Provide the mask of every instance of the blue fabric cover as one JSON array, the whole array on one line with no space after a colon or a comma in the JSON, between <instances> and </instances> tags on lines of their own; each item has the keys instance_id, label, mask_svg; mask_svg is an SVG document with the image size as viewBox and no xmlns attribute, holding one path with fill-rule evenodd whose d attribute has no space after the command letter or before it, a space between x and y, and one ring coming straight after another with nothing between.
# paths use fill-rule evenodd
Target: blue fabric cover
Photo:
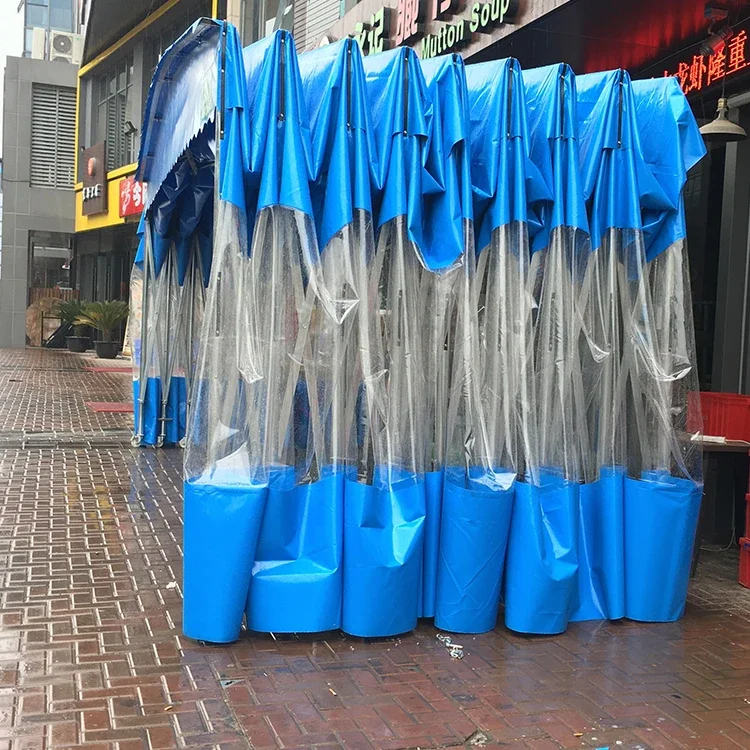
<instances>
[{"instance_id":1,"label":"blue fabric cover","mask_svg":"<svg viewBox=\"0 0 750 750\"><path fill-rule=\"evenodd\" d=\"M145 203L147 210L158 194L163 183L189 144L213 118L218 101L217 90L219 51L222 35L231 43L238 44L236 29L228 24L200 18L168 48L160 59L153 76L145 108L136 178L149 184Z\"/></svg>"},{"instance_id":2,"label":"blue fabric cover","mask_svg":"<svg viewBox=\"0 0 750 750\"><path fill-rule=\"evenodd\" d=\"M256 213L264 208L277 205L312 215L309 184L312 174L311 143L297 57L292 37L287 31L279 30L243 50L246 102L242 105L248 108L248 117L241 117L238 134L231 136L229 147L221 151L222 179L222 197L247 210L248 236L252 237ZM238 174L237 162L241 158L244 174ZM244 188L245 196L239 196Z\"/></svg>"},{"instance_id":3,"label":"blue fabric cover","mask_svg":"<svg viewBox=\"0 0 750 750\"><path fill-rule=\"evenodd\" d=\"M417 625L419 593L422 583L422 568L425 510L424 482L409 476L389 485L386 479L378 480L376 471L376 485L366 485L350 479L345 480L343 630L349 634L364 637L381 637L403 633L413 629Z\"/></svg>"},{"instance_id":4,"label":"blue fabric cover","mask_svg":"<svg viewBox=\"0 0 750 750\"><path fill-rule=\"evenodd\" d=\"M425 178L424 224L421 251L430 269L437 270L452 266L465 250L465 224L473 219L470 161L470 124L464 64L460 55L446 55L432 58L421 63L429 96L432 102L431 130Z\"/></svg>"},{"instance_id":5,"label":"blue fabric cover","mask_svg":"<svg viewBox=\"0 0 750 750\"><path fill-rule=\"evenodd\" d=\"M706 153L705 145L691 108L675 77L671 77L634 81L632 85L642 153L648 167L670 201L671 207L664 210L648 210L644 212L643 219L647 261L651 260L676 242L686 237L686 225L682 193L687 177L687 173Z\"/></svg>"},{"instance_id":6,"label":"blue fabric cover","mask_svg":"<svg viewBox=\"0 0 750 750\"><path fill-rule=\"evenodd\" d=\"M159 432L159 426L158 419L160 411L161 390L160 379L156 377L148 377L146 383L146 388L143 409L143 433L142 444L152 446L156 444ZM140 433L139 407L140 391L140 381L135 379L133 383L134 417L134 427L136 436Z\"/></svg>"},{"instance_id":7,"label":"blue fabric cover","mask_svg":"<svg viewBox=\"0 0 750 750\"><path fill-rule=\"evenodd\" d=\"M505 625L513 631L534 634L556 634L565 630L572 614L577 608L578 530L579 507L578 485L547 473L539 486L521 482L516 482L514 505L507 553L505 591Z\"/></svg>"},{"instance_id":8,"label":"blue fabric cover","mask_svg":"<svg viewBox=\"0 0 750 750\"><path fill-rule=\"evenodd\" d=\"M377 229L396 217L405 216L409 238L421 250L423 243L423 198L426 161L429 147L428 139L431 128L432 109L418 57L411 48L402 47L386 52L367 56L363 61L366 78L367 99L371 114L378 157L375 175L374 213ZM429 258L422 257L425 264L429 268Z\"/></svg>"},{"instance_id":9,"label":"blue fabric cover","mask_svg":"<svg viewBox=\"0 0 750 750\"><path fill-rule=\"evenodd\" d=\"M176 444L184 437L186 429L186 405L187 395L185 378L181 376L173 376L170 381L170 391L167 403L165 439L165 444ZM146 397L144 404L144 428L143 445L156 445L160 432L159 419L161 415L161 398L162 390L160 378L154 377L147 378ZM139 433L139 412L140 380L133 380L135 434Z\"/></svg>"},{"instance_id":10,"label":"blue fabric cover","mask_svg":"<svg viewBox=\"0 0 750 750\"><path fill-rule=\"evenodd\" d=\"M250 584L251 572L268 489L261 485L249 485L237 477L215 473L211 478L211 484L188 481L184 482L184 519L183 632L190 638L218 643L232 642L239 637Z\"/></svg>"},{"instance_id":11,"label":"blue fabric cover","mask_svg":"<svg viewBox=\"0 0 750 750\"><path fill-rule=\"evenodd\" d=\"M542 229L532 237L532 252L545 248L549 245L551 232L558 227L569 227L588 233L589 229L580 175L578 129L576 106L576 79L570 67L564 63L523 72L530 136L531 160L540 172L551 200L540 203L536 211Z\"/></svg>"},{"instance_id":12,"label":"blue fabric cover","mask_svg":"<svg viewBox=\"0 0 750 750\"><path fill-rule=\"evenodd\" d=\"M689 480L645 471L641 480L625 477L624 517L625 521L625 616L630 619L648 622L670 622L679 619L684 613L693 547L701 502L703 487Z\"/></svg>"},{"instance_id":13,"label":"blue fabric cover","mask_svg":"<svg viewBox=\"0 0 750 750\"><path fill-rule=\"evenodd\" d=\"M592 247L597 249L608 229L639 230L643 228L641 211L669 211L673 206L644 161L636 122L635 105L630 77L626 71L616 70L577 77L578 109L581 145L581 170L584 193L588 209Z\"/></svg>"},{"instance_id":14,"label":"blue fabric cover","mask_svg":"<svg viewBox=\"0 0 750 750\"><path fill-rule=\"evenodd\" d=\"M277 473L271 480L253 568L247 607L247 629L265 632L298 633L326 631L341 628L343 524L343 472L336 473L329 467L322 479L310 484L295 485L294 469L290 467Z\"/></svg>"},{"instance_id":15,"label":"blue fabric cover","mask_svg":"<svg viewBox=\"0 0 750 750\"><path fill-rule=\"evenodd\" d=\"M443 494L443 509L440 536L440 546L435 624L440 629L461 633L481 633L494 629L497 620L514 497L514 485L505 490L493 491L472 480L467 488L462 480L463 470L447 468Z\"/></svg>"},{"instance_id":16,"label":"blue fabric cover","mask_svg":"<svg viewBox=\"0 0 750 750\"><path fill-rule=\"evenodd\" d=\"M176 222L175 238L177 254L178 276L178 284L183 285L193 249L193 243L200 224L204 221L203 214L208 211L213 214L214 172L214 163L212 161L202 165L192 177L190 186L182 194L175 212ZM210 258L208 263L202 264L210 266Z\"/></svg>"},{"instance_id":17,"label":"blue fabric cover","mask_svg":"<svg viewBox=\"0 0 750 750\"><path fill-rule=\"evenodd\" d=\"M303 54L298 58L305 102L310 124L312 146L313 182L311 186L311 198L319 245L322 253L332 237L353 221L355 208L372 213L371 182L376 178L377 154L368 106L362 57L359 47L351 38Z\"/></svg>"},{"instance_id":18,"label":"blue fabric cover","mask_svg":"<svg viewBox=\"0 0 750 750\"><path fill-rule=\"evenodd\" d=\"M424 547L422 571L422 584L419 617L431 618L435 616L439 545L442 508L443 480L443 470L438 471L426 472L424 476L426 512L424 526Z\"/></svg>"},{"instance_id":19,"label":"blue fabric cover","mask_svg":"<svg viewBox=\"0 0 750 750\"><path fill-rule=\"evenodd\" d=\"M553 198L539 172L529 157L529 138L524 89L520 66L514 58L470 65L466 69L471 135L471 176L474 196L473 207L477 252L488 246L493 230L513 222L528 222L530 236L541 228L535 214L538 201L548 201Z\"/></svg>"},{"instance_id":20,"label":"blue fabric cover","mask_svg":"<svg viewBox=\"0 0 750 750\"><path fill-rule=\"evenodd\" d=\"M618 619L625 616L624 527L624 489L625 469L621 467L601 468L599 480L579 487L580 507L579 516L578 565L578 608L571 617L571 621Z\"/></svg>"}]
</instances>

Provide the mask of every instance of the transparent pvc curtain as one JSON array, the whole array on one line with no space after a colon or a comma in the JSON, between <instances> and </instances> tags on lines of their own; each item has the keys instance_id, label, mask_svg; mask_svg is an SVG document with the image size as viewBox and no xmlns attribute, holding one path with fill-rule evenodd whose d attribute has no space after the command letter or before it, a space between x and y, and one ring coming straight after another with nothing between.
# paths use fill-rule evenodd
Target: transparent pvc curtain
<instances>
[{"instance_id":1,"label":"transparent pvc curtain","mask_svg":"<svg viewBox=\"0 0 750 750\"><path fill-rule=\"evenodd\" d=\"M156 317L156 352L159 365L159 395L158 426L156 446L160 447L166 443L176 444L183 438L185 429L186 390L185 369L186 355L184 327L188 319L183 316L186 299L185 288L178 283L178 265L176 244L169 240L169 248L155 283L153 301Z\"/></svg>"},{"instance_id":2,"label":"transparent pvc curtain","mask_svg":"<svg viewBox=\"0 0 750 750\"><path fill-rule=\"evenodd\" d=\"M295 570L284 570L277 560L253 561L253 550L268 556L268 544L286 544L285 532L305 536L295 523L313 524L326 515L325 503L341 502L337 486L344 478L335 468L343 459L344 427L333 423L333 418L343 420L343 397L333 356L343 352L340 327L353 304L349 297L324 296L326 271L346 294L354 285L340 280L350 269L321 266L311 219L307 214L279 206L264 207L257 215L249 255L245 215L234 205L220 200L216 228L214 253L193 392L185 465L187 508L202 513L199 525L209 562L201 579L201 560L193 555L189 609L187 592L184 630L189 636L220 642L237 638L246 606L249 627L265 628L264 618L279 617L265 602L259 566L294 577ZM293 606L300 607L319 623L340 616L340 580L332 574L330 584L334 594L321 595L328 608L324 610L317 601L291 603L283 616L294 617ZM316 495L317 517L301 518L292 512L305 492ZM258 543L259 534L269 541L265 548ZM329 629L317 623L312 629Z\"/></svg>"},{"instance_id":3,"label":"transparent pvc curtain","mask_svg":"<svg viewBox=\"0 0 750 750\"><path fill-rule=\"evenodd\" d=\"M257 305L261 352L266 352L266 365L260 365L271 391L257 394L266 407L253 406L248 413L259 419L250 432L266 440L266 464L271 467L268 496L253 569L247 608L248 629L270 632L317 632L341 628L344 480L348 465L348 424L354 413L347 413L346 384L351 381L355 358L352 338L357 297L355 258L362 237L372 232L369 215L360 211L353 222L334 235L316 262L315 231L309 216L276 206L260 214L262 223L255 229L295 250L274 263L270 256L279 252L269 244L253 248L253 296ZM261 308L271 311L264 318ZM267 341L264 332L273 334Z\"/></svg>"},{"instance_id":4,"label":"transparent pvc curtain","mask_svg":"<svg viewBox=\"0 0 750 750\"><path fill-rule=\"evenodd\" d=\"M518 418L525 399L523 373L528 360L522 356L531 341L531 324L524 282L528 268L528 243L525 223L517 222L497 228L477 259L471 222L465 221L465 247L461 266L455 273L455 298L447 348L450 355L445 474L438 570L436 626L456 632L486 632L496 625L518 459Z\"/></svg>"},{"instance_id":5,"label":"transparent pvc curtain","mask_svg":"<svg viewBox=\"0 0 750 750\"><path fill-rule=\"evenodd\" d=\"M180 394L185 402L185 413L180 438L184 439L190 407L191 392L198 354L205 306L206 290L204 285L205 271L203 267L203 255L201 251L201 240L197 232L190 240L190 253L182 285L180 286L178 313L177 317L179 328L178 334L180 351L184 352L184 393ZM180 373L173 371L173 375Z\"/></svg>"},{"instance_id":6,"label":"transparent pvc curtain","mask_svg":"<svg viewBox=\"0 0 750 750\"><path fill-rule=\"evenodd\" d=\"M694 333L687 253L684 240L679 241L646 264L642 235L625 237L630 250L621 273L621 290L625 338L622 369L627 369L629 384L627 403L628 445L628 475L625 479L625 617L646 621L672 621L682 616L686 599L691 559L702 493L701 451L687 430L688 394L698 391Z\"/></svg>"},{"instance_id":7,"label":"transparent pvc curtain","mask_svg":"<svg viewBox=\"0 0 750 750\"><path fill-rule=\"evenodd\" d=\"M521 440L525 450L524 481L517 484L508 560L505 620L509 628L522 632L549 634L563 632L577 606L579 484L584 478L589 452L584 379L580 350L585 326L582 311L592 276L590 244L586 232L563 226L552 230L548 246L532 255L527 288L533 301L533 347L528 367L532 385L527 394L528 400L521 416Z\"/></svg>"},{"instance_id":8,"label":"transparent pvc curtain","mask_svg":"<svg viewBox=\"0 0 750 750\"><path fill-rule=\"evenodd\" d=\"M437 580L439 564L439 544L442 514L442 503L451 375L451 361L457 322L457 296L462 267L459 262L450 267L435 271L423 267L421 272L418 315L423 345L423 379L421 387L423 392L425 513L423 565L419 612L420 617L435 617L437 604ZM471 231L471 222L465 222L466 230Z\"/></svg>"},{"instance_id":9,"label":"transparent pvc curtain","mask_svg":"<svg viewBox=\"0 0 750 750\"><path fill-rule=\"evenodd\" d=\"M158 423L160 396L159 388L160 372L159 348L157 339L159 306L156 301L157 293L153 255L151 223L146 219L142 238L143 248L143 259L141 264L134 264L131 274L130 289L131 299L135 301L131 328L133 339L133 387L135 422L135 432L132 445L156 445L159 435Z\"/></svg>"},{"instance_id":10,"label":"transparent pvc curtain","mask_svg":"<svg viewBox=\"0 0 750 750\"><path fill-rule=\"evenodd\" d=\"M421 585L423 524L425 514L423 478L424 462L423 344L419 313L419 297L422 268L416 246L409 240L405 216L399 216L381 226L372 254L368 250L369 232L360 232L356 287L360 303L356 309L356 343L358 355L354 379L348 388L349 410L355 414L351 439L354 468L347 482L344 539L345 561L343 629L350 634L365 636L385 636L409 631L416 626Z\"/></svg>"}]
</instances>

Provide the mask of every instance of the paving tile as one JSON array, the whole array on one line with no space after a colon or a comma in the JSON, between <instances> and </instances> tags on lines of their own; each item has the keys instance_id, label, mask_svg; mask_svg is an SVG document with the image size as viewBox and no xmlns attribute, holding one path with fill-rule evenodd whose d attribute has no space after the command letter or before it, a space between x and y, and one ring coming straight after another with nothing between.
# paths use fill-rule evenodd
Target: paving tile
<instances>
[{"instance_id":1,"label":"paving tile","mask_svg":"<svg viewBox=\"0 0 750 750\"><path fill-rule=\"evenodd\" d=\"M90 355L34 350L0 352L0 750L124 750L177 748L234 750L319 749L401 750L472 747L468 738L481 736L485 748L515 747L539 750L608 747L626 750L750 748L750 592L736 585L737 552L703 553L684 620L674 624L579 623L557 638L523 638L499 627L490 634L462 637L466 658L453 661L427 621L402 638L368 641L333 633L276 639L246 632L236 644L216 648L191 641L181 635L182 507L180 450L131 449L128 438L133 415L92 412L86 401L128 401L132 382L128 371L112 371ZM240 681L222 688L223 679Z\"/></svg>"}]
</instances>

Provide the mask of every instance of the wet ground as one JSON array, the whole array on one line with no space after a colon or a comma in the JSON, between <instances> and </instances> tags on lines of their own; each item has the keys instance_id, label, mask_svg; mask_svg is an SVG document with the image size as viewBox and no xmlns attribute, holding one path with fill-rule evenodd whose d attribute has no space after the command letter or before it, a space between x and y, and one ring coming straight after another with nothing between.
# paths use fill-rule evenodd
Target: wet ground
<instances>
[{"instance_id":1,"label":"wet ground","mask_svg":"<svg viewBox=\"0 0 750 750\"><path fill-rule=\"evenodd\" d=\"M181 636L181 451L129 448L132 414L93 413L87 401L124 401L130 399L130 374L93 372L85 368L103 364L90 356L61 352L0 350L0 750L63 748L130 750L165 748L376 748L389 749L455 747L570 749L750 748L750 591L737 586L737 551L703 552L685 618L676 624L596 623L572 625L564 635L547 638L519 637L500 627L488 636L460 636L465 658L454 660L429 624L402 638L368 642L334 633L297 639L247 635L230 647L209 647Z\"/></svg>"}]
</instances>

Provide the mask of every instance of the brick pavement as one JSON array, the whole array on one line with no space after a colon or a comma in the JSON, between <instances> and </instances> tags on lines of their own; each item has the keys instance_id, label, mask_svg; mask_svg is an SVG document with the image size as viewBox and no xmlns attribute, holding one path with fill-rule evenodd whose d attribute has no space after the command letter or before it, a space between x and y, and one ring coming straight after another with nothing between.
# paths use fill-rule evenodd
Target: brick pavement
<instances>
[{"instance_id":1,"label":"brick pavement","mask_svg":"<svg viewBox=\"0 0 750 750\"><path fill-rule=\"evenodd\" d=\"M133 415L97 415L81 406L87 400L122 400L130 389L128 375L83 372L87 359L59 352L0 353L0 421L4 435L23 434L24 442L0 444L0 750L76 748L88 750L298 748L409 748L466 747L555 749L592 748L659 750L666 748L750 748L750 593L731 583L737 553L705 553L685 619L675 624L595 623L572 625L564 635L551 638L520 637L500 628L488 635L459 637L466 658L453 660L428 623L405 637L370 642L333 633L301 638L247 635L230 647L209 647L181 636L181 453L177 450L132 450L121 437ZM70 438L85 433L85 445Z\"/></svg>"}]
</instances>

